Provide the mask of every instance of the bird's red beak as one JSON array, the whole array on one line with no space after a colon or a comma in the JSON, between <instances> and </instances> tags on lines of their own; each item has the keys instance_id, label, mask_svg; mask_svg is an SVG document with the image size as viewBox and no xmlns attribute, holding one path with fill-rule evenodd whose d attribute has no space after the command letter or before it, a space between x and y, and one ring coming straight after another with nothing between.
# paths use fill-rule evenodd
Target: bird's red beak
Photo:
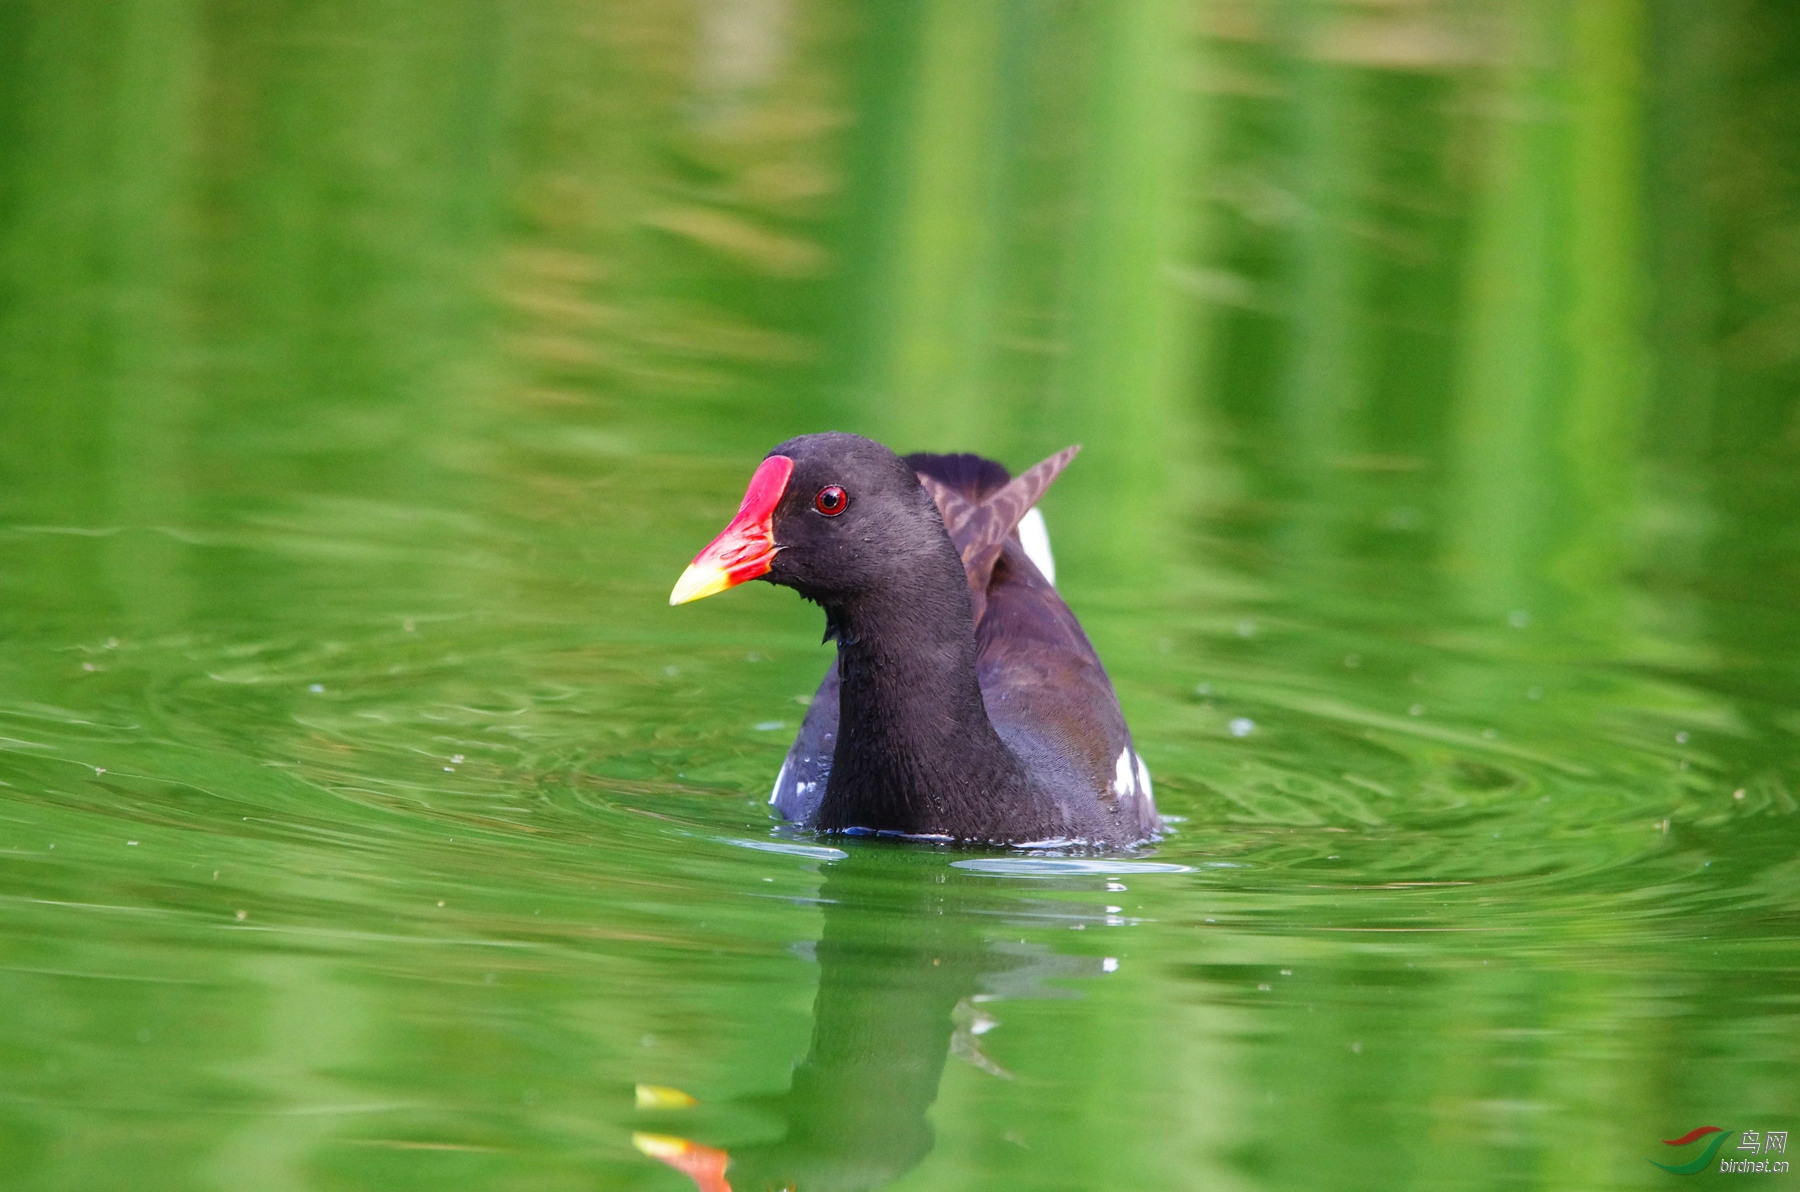
<instances>
[{"instance_id":1,"label":"bird's red beak","mask_svg":"<svg viewBox=\"0 0 1800 1192\"><path fill-rule=\"evenodd\" d=\"M794 460L783 455L770 455L757 467L736 515L722 532L694 558L675 586L669 599L672 606L704 598L767 573L778 549L773 540L772 518L794 469Z\"/></svg>"}]
</instances>

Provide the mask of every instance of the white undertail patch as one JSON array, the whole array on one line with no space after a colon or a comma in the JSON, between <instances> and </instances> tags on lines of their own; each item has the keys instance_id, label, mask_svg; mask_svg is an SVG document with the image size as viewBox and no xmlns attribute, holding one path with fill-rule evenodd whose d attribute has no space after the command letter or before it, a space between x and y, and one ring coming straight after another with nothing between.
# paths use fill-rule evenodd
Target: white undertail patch
<instances>
[{"instance_id":1,"label":"white undertail patch","mask_svg":"<svg viewBox=\"0 0 1800 1192\"><path fill-rule=\"evenodd\" d=\"M1136 759L1136 772L1139 793L1145 798L1154 799L1153 786L1149 772L1140 754Z\"/></svg>"},{"instance_id":2,"label":"white undertail patch","mask_svg":"<svg viewBox=\"0 0 1800 1192\"><path fill-rule=\"evenodd\" d=\"M1047 581L1054 585L1056 572L1046 522L1040 510L1034 506L1019 521L1017 529L1024 551Z\"/></svg>"},{"instance_id":3,"label":"white undertail patch","mask_svg":"<svg viewBox=\"0 0 1800 1192\"><path fill-rule=\"evenodd\" d=\"M1135 776L1131 749L1128 746L1121 751L1115 766L1115 777L1111 788L1115 796L1122 799L1132 794L1135 789Z\"/></svg>"},{"instance_id":4,"label":"white undertail patch","mask_svg":"<svg viewBox=\"0 0 1800 1192\"><path fill-rule=\"evenodd\" d=\"M787 773L787 765L785 759L776 778L768 803L772 806L777 800Z\"/></svg>"}]
</instances>

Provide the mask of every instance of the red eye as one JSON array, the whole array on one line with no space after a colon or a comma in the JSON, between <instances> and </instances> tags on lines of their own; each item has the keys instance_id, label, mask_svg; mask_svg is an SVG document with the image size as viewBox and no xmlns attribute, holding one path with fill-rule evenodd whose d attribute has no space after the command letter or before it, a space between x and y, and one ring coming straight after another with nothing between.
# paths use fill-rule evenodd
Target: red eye
<instances>
[{"instance_id":1,"label":"red eye","mask_svg":"<svg viewBox=\"0 0 1800 1192\"><path fill-rule=\"evenodd\" d=\"M815 498L815 508L822 514L829 516L837 516L847 507L847 495L841 487L833 485L821 489Z\"/></svg>"}]
</instances>

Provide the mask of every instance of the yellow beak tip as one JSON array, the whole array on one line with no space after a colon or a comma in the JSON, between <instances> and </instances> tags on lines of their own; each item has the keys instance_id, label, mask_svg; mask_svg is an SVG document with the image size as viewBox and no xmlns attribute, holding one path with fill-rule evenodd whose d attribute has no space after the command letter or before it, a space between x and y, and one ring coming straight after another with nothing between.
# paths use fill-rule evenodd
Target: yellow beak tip
<instances>
[{"instance_id":1,"label":"yellow beak tip","mask_svg":"<svg viewBox=\"0 0 1800 1192\"><path fill-rule=\"evenodd\" d=\"M632 1139L634 1147L646 1155L665 1160L683 1155L692 1146L688 1140L680 1137L640 1132L633 1132Z\"/></svg>"},{"instance_id":2,"label":"yellow beak tip","mask_svg":"<svg viewBox=\"0 0 1800 1192\"><path fill-rule=\"evenodd\" d=\"M635 1085L636 1097L636 1107L640 1109L672 1109L689 1108L698 1104L698 1100L682 1090L667 1086L640 1084Z\"/></svg>"},{"instance_id":3,"label":"yellow beak tip","mask_svg":"<svg viewBox=\"0 0 1800 1192\"><path fill-rule=\"evenodd\" d=\"M725 590L734 585L731 579L721 568L699 565L690 565L681 575L671 593L669 600L671 607L698 600Z\"/></svg>"}]
</instances>

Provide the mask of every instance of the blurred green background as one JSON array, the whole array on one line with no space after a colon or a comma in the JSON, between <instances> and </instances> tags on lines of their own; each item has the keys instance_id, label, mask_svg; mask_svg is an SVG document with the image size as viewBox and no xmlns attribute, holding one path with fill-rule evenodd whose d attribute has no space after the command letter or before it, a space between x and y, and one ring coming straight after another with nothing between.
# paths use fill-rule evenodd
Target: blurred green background
<instances>
[{"instance_id":1,"label":"blurred green background","mask_svg":"<svg viewBox=\"0 0 1800 1192\"><path fill-rule=\"evenodd\" d=\"M0 0L0 1188L693 1187L631 1146L633 1129L683 1135L731 1152L733 1188L1646 1188L1691 1126L1787 1130L1799 1115L1800 802L1800 9L1779 0L632 0L508 3ZM773 442L819 429L857 430L904 450L980 450L1018 468L1077 440L1086 450L1045 502L1063 588L1111 669L1174 832L1116 871L958 869L962 855L771 836L764 794L828 656L813 609L761 585L673 612L664 596ZM702 1100L687 1116L633 1109L634 1082L679 1085Z\"/></svg>"}]
</instances>

